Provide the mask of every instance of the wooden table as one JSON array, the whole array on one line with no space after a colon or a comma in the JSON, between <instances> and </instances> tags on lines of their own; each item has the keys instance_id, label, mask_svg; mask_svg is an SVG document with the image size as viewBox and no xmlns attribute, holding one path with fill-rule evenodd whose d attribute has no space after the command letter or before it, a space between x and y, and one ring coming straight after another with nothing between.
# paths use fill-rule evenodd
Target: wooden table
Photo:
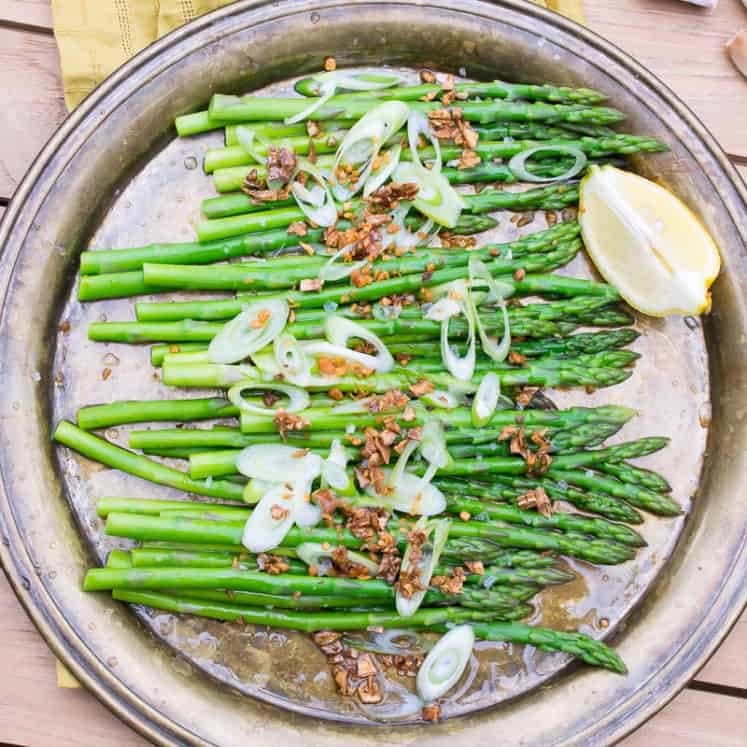
<instances>
[{"instance_id":1,"label":"wooden table","mask_svg":"<svg viewBox=\"0 0 747 747\"><path fill-rule=\"evenodd\" d=\"M703 119L747 177L747 81L736 72L724 54L724 43L735 31L747 27L747 12L737 0L722 0L717 11L710 13L674 0L585 0L590 26L642 61L674 89ZM143 745L144 741L114 717L89 694L82 689L61 689L56 686L54 658L14 597L4 575L0 576L0 743L38 747L84 745ZM51 29L51 14L48 0L0 0L0 142L0 214L43 143L65 117L57 52ZM747 745L747 613L721 647L688 688L640 730L624 741L625 747L733 747Z\"/></svg>"}]
</instances>

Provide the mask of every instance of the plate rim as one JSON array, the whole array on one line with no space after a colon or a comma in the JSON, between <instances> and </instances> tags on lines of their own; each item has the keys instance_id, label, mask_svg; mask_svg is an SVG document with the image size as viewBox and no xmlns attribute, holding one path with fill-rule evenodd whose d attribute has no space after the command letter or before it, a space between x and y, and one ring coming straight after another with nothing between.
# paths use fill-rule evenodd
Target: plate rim
<instances>
[{"instance_id":1,"label":"plate rim","mask_svg":"<svg viewBox=\"0 0 747 747\"><path fill-rule=\"evenodd\" d=\"M0 482L0 528L2 532L0 562L17 597L55 655L81 683L123 721L156 744L174 744L173 738L204 744L208 743L159 712L130 690L108 670L67 622L54 600L34 572L26 546L13 520L12 504ZM747 585L734 578L741 564L745 566L747 538L745 534L728 576L707 615L674 652L667 663L651 679L665 677L653 697L642 698L623 723L608 714L606 721L614 721L606 732L594 732L607 741L616 741L637 728L675 697L715 651L737 621L747 603ZM96 88L65 120L41 151L19 185L0 223L0 247L4 247L25 200L48 164L86 118L131 75L159 57L164 51L205 30L217 20L278 4L269 0L241 0L195 19L151 44L121 66ZM526 0L473 0L472 6L460 11L468 14L473 6L507 7L525 16L532 16L578 37L586 44L628 70L657 92L686 123L719 166L743 207L747 206L747 187L739 172L710 132L678 95L646 68L617 46L586 27ZM323 0L315 6L320 10L358 4L358 0ZM303 3L290 0L282 4L280 10L295 13ZM675 673L670 672L674 662L688 656L686 669ZM420 3L415 0L398 0L398 4L424 9L430 2ZM361 0L366 5L386 4L379 0ZM0 255L0 266L8 265L8 257ZM745 240L745 229L737 226L739 232ZM747 578L746 566L740 580ZM713 614L715 609L724 610L718 615ZM728 594L730 601L720 602Z\"/></svg>"}]
</instances>

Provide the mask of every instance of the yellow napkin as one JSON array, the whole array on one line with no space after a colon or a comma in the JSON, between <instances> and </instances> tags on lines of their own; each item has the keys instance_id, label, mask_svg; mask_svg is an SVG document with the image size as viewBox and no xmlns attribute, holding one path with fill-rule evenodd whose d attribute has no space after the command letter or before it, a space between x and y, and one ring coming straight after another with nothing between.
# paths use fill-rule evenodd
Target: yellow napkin
<instances>
[{"instance_id":1,"label":"yellow napkin","mask_svg":"<svg viewBox=\"0 0 747 747\"><path fill-rule=\"evenodd\" d=\"M232 0L52 0L54 30L60 52L65 98L68 109L72 110L106 77L128 59L157 38L207 12L228 4ZM532 0L537 4L552 9L584 24L583 0Z\"/></svg>"}]
</instances>

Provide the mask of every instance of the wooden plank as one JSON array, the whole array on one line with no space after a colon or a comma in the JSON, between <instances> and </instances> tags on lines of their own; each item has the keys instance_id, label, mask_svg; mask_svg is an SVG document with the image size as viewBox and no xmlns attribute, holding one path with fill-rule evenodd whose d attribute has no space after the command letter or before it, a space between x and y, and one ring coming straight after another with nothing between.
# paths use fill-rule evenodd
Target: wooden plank
<instances>
[{"instance_id":1,"label":"wooden plank","mask_svg":"<svg viewBox=\"0 0 747 747\"><path fill-rule=\"evenodd\" d=\"M698 682L739 688L747 691L747 666L745 662L744 653L747 649L747 612L745 612L735 626L733 630L710 660L694 679Z\"/></svg>"},{"instance_id":2,"label":"wooden plank","mask_svg":"<svg viewBox=\"0 0 747 747\"><path fill-rule=\"evenodd\" d=\"M50 0L0 0L0 23L5 22L36 28L51 33L52 29L52 13Z\"/></svg>"},{"instance_id":3,"label":"wooden plank","mask_svg":"<svg viewBox=\"0 0 747 747\"><path fill-rule=\"evenodd\" d=\"M619 747L743 747L747 742L744 725L747 702L743 699L692 690L685 690L658 714L621 743Z\"/></svg>"},{"instance_id":4,"label":"wooden plank","mask_svg":"<svg viewBox=\"0 0 747 747\"><path fill-rule=\"evenodd\" d=\"M21 745L55 745L59 747L80 747L85 744L100 747L146 747L146 742L111 713L85 689L59 689L56 684L55 659L16 598L4 574L0 572L0 658L4 675L0 679L0 742Z\"/></svg>"},{"instance_id":5,"label":"wooden plank","mask_svg":"<svg viewBox=\"0 0 747 747\"><path fill-rule=\"evenodd\" d=\"M738 73L724 52L724 45L735 32L747 27L747 11L738 1L721 2L715 11L710 12L676 0L594 0L585 4L589 26L619 46L648 67L684 99L702 119L729 153L747 156L747 80Z\"/></svg>"},{"instance_id":6,"label":"wooden plank","mask_svg":"<svg viewBox=\"0 0 747 747\"><path fill-rule=\"evenodd\" d=\"M3 105L0 110L0 198L10 197L30 164L46 141L66 116L62 91L60 66L54 37L43 34L9 28L0 28L0 89L3 93Z\"/></svg>"}]
</instances>

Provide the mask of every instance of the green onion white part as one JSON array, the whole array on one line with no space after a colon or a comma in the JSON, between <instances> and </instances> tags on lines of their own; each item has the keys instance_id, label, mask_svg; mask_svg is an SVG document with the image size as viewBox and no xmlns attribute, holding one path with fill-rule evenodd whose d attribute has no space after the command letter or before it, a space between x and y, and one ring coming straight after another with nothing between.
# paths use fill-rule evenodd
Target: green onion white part
<instances>
[{"instance_id":1,"label":"green onion white part","mask_svg":"<svg viewBox=\"0 0 747 747\"><path fill-rule=\"evenodd\" d=\"M432 702L443 696L459 681L471 657L475 639L474 631L470 625L462 625L454 628L442 636L426 657L417 675L416 684L418 693L425 702Z\"/></svg>"}]
</instances>

